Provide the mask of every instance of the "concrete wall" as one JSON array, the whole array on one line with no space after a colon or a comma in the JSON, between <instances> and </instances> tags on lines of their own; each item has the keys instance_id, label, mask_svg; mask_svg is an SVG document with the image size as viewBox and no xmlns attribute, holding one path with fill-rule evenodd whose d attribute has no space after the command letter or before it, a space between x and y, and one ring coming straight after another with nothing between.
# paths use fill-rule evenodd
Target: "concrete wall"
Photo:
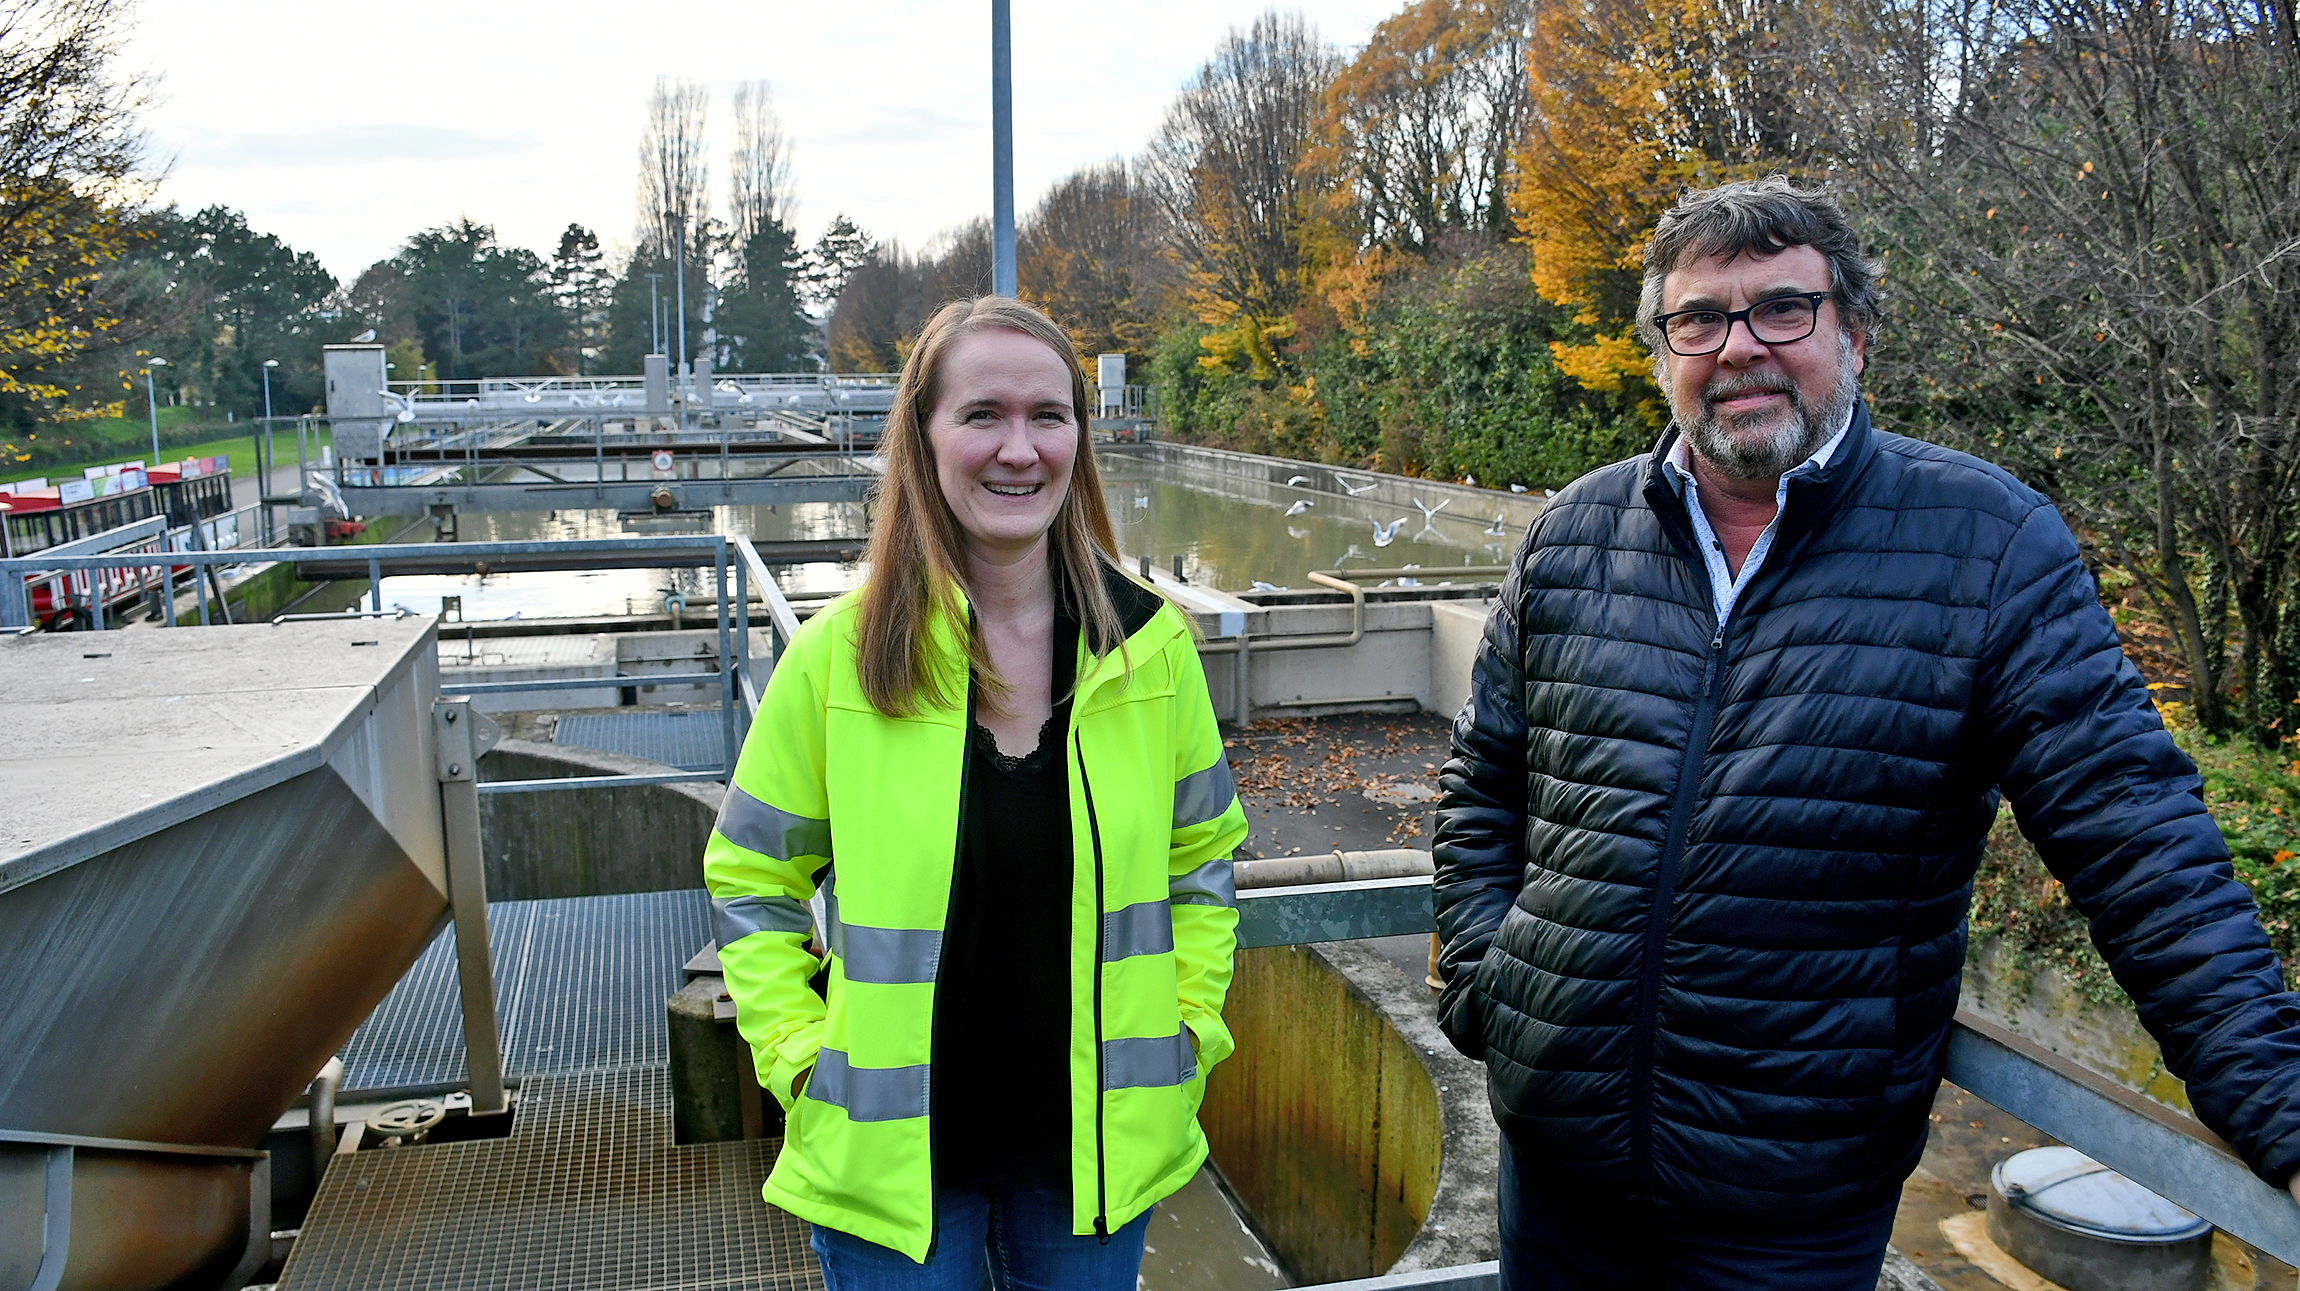
<instances>
[{"instance_id":1,"label":"concrete wall","mask_svg":"<svg viewBox=\"0 0 2300 1291\"><path fill-rule=\"evenodd\" d=\"M1430 602L1431 636L1428 659L1430 677L1426 709L1448 719L1458 714L1468 698L1473 660L1493 605L1491 600Z\"/></svg>"},{"instance_id":2,"label":"concrete wall","mask_svg":"<svg viewBox=\"0 0 2300 1291\"><path fill-rule=\"evenodd\" d=\"M2029 973L2017 975L1999 938L1975 941L1968 949L1960 1006L2000 1025L2045 1048L2148 1097L2183 1112L2192 1112L2183 1082L2166 1070L2160 1048L2140 1023L2128 999L2106 1006L2086 999L2064 975L2049 965L2036 965Z\"/></svg>"},{"instance_id":3,"label":"concrete wall","mask_svg":"<svg viewBox=\"0 0 2300 1291\"><path fill-rule=\"evenodd\" d=\"M1381 956L1362 946L1335 944L1242 951L1224 1013L1239 1051L1213 1071L1200 1117L1217 1165L1281 1260L1299 1281L1321 1283L1490 1259L1497 1248L1491 1202L1496 1146L1480 1069L1445 1046L1429 1018L1428 993Z\"/></svg>"},{"instance_id":4,"label":"concrete wall","mask_svg":"<svg viewBox=\"0 0 2300 1291\"><path fill-rule=\"evenodd\" d=\"M1363 637L1356 645L1297 649L1270 648L1294 637L1348 635L1353 613L1348 604L1247 607L1252 717L1305 716L1342 711L1421 710L1452 718L1467 698L1471 665L1491 602L1417 600L1367 603ZM1227 721L1238 721L1237 654L1225 641L1212 640L1202 657L1215 712ZM1199 615L1202 629L1212 632L1211 615Z\"/></svg>"},{"instance_id":5,"label":"concrete wall","mask_svg":"<svg viewBox=\"0 0 2300 1291\"><path fill-rule=\"evenodd\" d=\"M1487 488L1383 474L1304 461L1247 454L1162 440L1138 450L1158 461L1218 476L1283 485L1296 474L1307 478L1301 488L1341 496L1344 492L1336 478L1337 469L1362 491L1369 482L1375 487L1357 494L1359 501L1381 503L1408 515L1420 515L1411 502L1415 496L1434 504L1438 498L1452 498L1450 510L1454 515L1503 516L1520 535L1547 499L1541 490L1515 495L1502 488ZM1104 446L1099 452L1114 451Z\"/></svg>"},{"instance_id":6,"label":"concrete wall","mask_svg":"<svg viewBox=\"0 0 2300 1291\"><path fill-rule=\"evenodd\" d=\"M702 853L717 814L724 787L708 783L595 788L483 795L480 800L489 898L496 901L703 888ZM639 759L522 740L505 740L480 761L482 781L664 772L673 769Z\"/></svg>"}]
</instances>

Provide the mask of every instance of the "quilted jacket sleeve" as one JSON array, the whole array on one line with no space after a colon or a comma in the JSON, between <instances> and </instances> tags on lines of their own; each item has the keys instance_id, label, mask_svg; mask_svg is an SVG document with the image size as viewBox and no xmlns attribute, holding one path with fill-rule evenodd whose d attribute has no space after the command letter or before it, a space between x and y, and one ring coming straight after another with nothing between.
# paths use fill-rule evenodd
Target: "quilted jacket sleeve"
<instances>
[{"instance_id":1,"label":"quilted jacket sleeve","mask_svg":"<svg viewBox=\"0 0 2300 1291\"><path fill-rule=\"evenodd\" d=\"M2283 990L2280 969L2246 888L2235 878L2223 838L2204 808L2197 771L2166 734L2139 675L2126 658L2068 529L2049 505L2028 514L2000 563L1992 591L1981 714L1990 747L2007 750L2001 784L2022 828L2091 925L2092 936L2205 1123L2226 1138L2263 1179L2282 1187L2300 1167L2300 999Z\"/></svg>"},{"instance_id":2,"label":"quilted jacket sleeve","mask_svg":"<svg viewBox=\"0 0 2300 1291\"><path fill-rule=\"evenodd\" d=\"M827 1004L809 983L820 962L806 947L813 922L808 903L831 860L832 842L825 784L825 668L830 623L813 632L803 629L772 673L705 851L704 873L713 903L714 930L728 992L737 1004L737 1028L752 1048L760 1083L787 1109L796 1097L793 1086L814 1064L820 1045Z\"/></svg>"},{"instance_id":3,"label":"quilted jacket sleeve","mask_svg":"<svg viewBox=\"0 0 2300 1291\"><path fill-rule=\"evenodd\" d=\"M1520 634L1526 564L1535 539L1528 535L1488 619L1472 670L1470 694L1452 726L1451 755L1439 774L1441 794L1434 846L1433 904L1441 943L1440 972L1446 984L1438 1008L1441 1028L1458 1050L1473 1058L1483 1057L1483 1025L1473 987L1479 965L1524 881L1526 721L1522 706L1523 674Z\"/></svg>"},{"instance_id":4,"label":"quilted jacket sleeve","mask_svg":"<svg viewBox=\"0 0 2300 1291\"><path fill-rule=\"evenodd\" d=\"M1248 822L1237 795L1194 642L1185 633L1170 653L1177 677L1171 713L1176 784L1168 867L1169 908L1172 922L1180 1013L1193 1036L1201 1072L1232 1054L1235 1044L1220 1015L1233 974L1238 919L1231 856L1248 831Z\"/></svg>"}]
</instances>

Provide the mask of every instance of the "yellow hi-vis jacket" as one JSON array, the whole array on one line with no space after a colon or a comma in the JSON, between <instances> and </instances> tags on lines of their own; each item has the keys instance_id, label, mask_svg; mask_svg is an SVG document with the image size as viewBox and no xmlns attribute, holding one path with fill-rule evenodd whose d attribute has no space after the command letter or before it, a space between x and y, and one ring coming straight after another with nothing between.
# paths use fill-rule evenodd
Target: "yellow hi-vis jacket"
<instances>
[{"instance_id":1,"label":"yellow hi-vis jacket","mask_svg":"<svg viewBox=\"0 0 2300 1291\"><path fill-rule=\"evenodd\" d=\"M967 714L963 705L892 720L873 709L859 686L854 633L859 598L849 593L808 621L775 665L704 858L725 980L762 1083L786 1109L786 1140L762 1194L798 1217L925 1259L935 1230L929 1123L935 990L960 834ZM1229 855L1247 833L1191 633L1176 609L1114 569L1104 572L1128 633L1124 648L1093 659L1082 641L1066 748L1073 842L1069 1046L1073 1232L1111 1233L1187 1183L1208 1152L1195 1118L1209 1070L1235 1047L1219 1013L1232 975L1237 915ZM827 900L828 991L819 996L808 983L821 964L806 948L817 888ZM951 624L931 634L952 695L966 695L966 659ZM1055 1025L1053 1018L1014 1018L1016 1028Z\"/></svg>"}]
</instances>

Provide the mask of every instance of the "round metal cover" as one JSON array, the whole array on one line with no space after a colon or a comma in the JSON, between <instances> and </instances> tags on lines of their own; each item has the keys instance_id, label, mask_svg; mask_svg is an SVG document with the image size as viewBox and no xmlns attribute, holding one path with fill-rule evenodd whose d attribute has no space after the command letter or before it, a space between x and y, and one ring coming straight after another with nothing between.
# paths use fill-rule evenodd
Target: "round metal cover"
<instances>
[{"instance_id":1,"label":"round metal cover","mask_svg":"<svg viewBox=\"0 0 2300 1291\"><path fill-rule=\"evenodd\" d=\"M2168 1244L2191 1240L2211 1230L2211 1224L2069 1147L2056 1146L2025 1150L1999 1163L1992 1171L1993 1186L2011 1206L2041 1222L2073 1232L2125 1243Z\"/></svg>"}]
</instances>

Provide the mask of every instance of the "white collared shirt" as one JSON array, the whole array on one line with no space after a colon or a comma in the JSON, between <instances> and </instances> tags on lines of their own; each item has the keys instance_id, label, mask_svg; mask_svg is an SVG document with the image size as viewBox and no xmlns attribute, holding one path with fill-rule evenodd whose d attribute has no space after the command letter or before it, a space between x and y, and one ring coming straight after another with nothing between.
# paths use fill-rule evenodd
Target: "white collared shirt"
<instances>
[{"instance_id":1,"label":"white collared shirt","mask_svg":"<svg viewBox=\"0 0 2300 1291\"><path fill-rule=\"evenodd\" d=\"M1697 484L1691 468L1688 441L1681 432L1665 460L1669 475L1686 505L1711 580L1718 627L1721 633L1737 600L1763 564L1773 544L1791 480L1816 474L1827 466L1850 428L1853 413L1849 409L1844 422L1810 457L1781 476L1777 486L1774 518L1767 524L1743 562L1737 576L1729 566L1722 547L1698 499Z\"/></svg>"}]
</instances>

